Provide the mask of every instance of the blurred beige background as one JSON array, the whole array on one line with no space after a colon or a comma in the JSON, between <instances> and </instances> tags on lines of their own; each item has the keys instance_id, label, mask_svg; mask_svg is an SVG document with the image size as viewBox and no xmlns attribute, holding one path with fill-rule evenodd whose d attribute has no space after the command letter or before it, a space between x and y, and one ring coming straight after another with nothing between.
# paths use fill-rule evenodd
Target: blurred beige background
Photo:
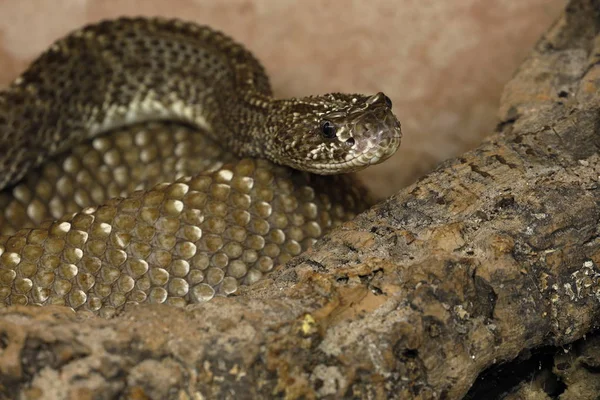
<instances>
[{"instance_id":1,"label":"blurred beige background","mask_svg":"<svg viewBox=\"0 0 600 400\"><path fill-rule=\"evenodd\" d=\"M364 180L381 195L391 194L433 168L439 162L475 146L495 128L498 102L502 87L544 31L561 12L567 0L455 0L433 1L404 0L54 0L0 0L0 87L4 87L24 69L28 63L54 40L85 23L122 15L155 15L179 17L216 27L242 42L257 55L269 71L276 94L281 97L323 93L333 91L374 93L382 90L393 100L395 111L402 121L404 134L403 146L393 159L362 173Z\"/></svg>"}]
</instances>

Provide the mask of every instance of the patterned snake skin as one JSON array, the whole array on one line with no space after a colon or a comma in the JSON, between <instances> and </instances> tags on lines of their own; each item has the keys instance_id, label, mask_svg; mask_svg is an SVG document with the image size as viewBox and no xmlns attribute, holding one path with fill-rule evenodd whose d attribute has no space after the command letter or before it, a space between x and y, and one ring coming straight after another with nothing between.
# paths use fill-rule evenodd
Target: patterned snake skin
<instances>
[{"instance_id":1,"label":"patterned snake skin","mask_svg":"<svg viewBox=\"0 0 600 400\"><path fill-rule=\"evenodd\" d=\"M0 292L1 304L61 304L109 316L129 303L153 302L183 305L237 292L240 284L250 284L304 250L325 233L370 205L365 191L347 175L330 174L353 171L387 159L400 146L401 126L391 111L391 102L382 92L372 96L337 94L282 100L272 99L267 77L259 63L241 45L206 27L171 20L123 18L86 27L57 42L0 96L0 189Z\"/></svg>"}]
</instances>

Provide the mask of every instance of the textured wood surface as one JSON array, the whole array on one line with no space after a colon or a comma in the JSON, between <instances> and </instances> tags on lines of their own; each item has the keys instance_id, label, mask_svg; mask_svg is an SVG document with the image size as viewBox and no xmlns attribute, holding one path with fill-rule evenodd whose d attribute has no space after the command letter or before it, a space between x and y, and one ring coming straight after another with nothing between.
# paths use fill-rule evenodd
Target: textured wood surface
<instances>
[{"instance_id":1,"label":"textured wood surface","mask_svg":"<svg viewBox=\"0 0 600 400\"><path fill-rule=\"evenodd\" d=\"M499 130L478 148L440 166L437 170L328 235L311 251L293 260L266 280L233 297L180 309L154 305L132 307L109 321L59 308L11 308L0 311L0 392L7 398L23 395L42 398L95 398L92 393L103 393L105 398L270 398L275 395L290 398L340 397L375 398L461 399L482 369L514 358L525 349L573 342L598 326L600 287L600 186L600 96L600 2L596 0L573 0L564 14L537 45L504 92Z\"/></svg>"}]
</instances>

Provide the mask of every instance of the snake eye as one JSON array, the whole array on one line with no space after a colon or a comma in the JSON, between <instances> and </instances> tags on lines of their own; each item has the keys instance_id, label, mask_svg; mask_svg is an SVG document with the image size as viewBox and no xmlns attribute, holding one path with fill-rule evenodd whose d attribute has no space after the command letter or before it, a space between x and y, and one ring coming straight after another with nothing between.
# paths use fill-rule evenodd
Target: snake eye
<instances>
[{"instance_id":1,"label":"snake eye","mask_svg":"<svg viewBox=\"0 0 600 400\"><path fill-rule=\"evenodd\" d=\"M334 125L329 121L326 120L321 123L321 132L323 137L329 139L334 138L336 135L336 129Z\"/></svg>"},{"instance_id":2,"label":"snake eye","mask_svg":"<svg viewBox=\"0 0 600 400\"><path fill-rule=\"evenodd\" d=\"M384 100L387 107L391 109L392 107L392 103L391 99L387 96L384 96Z\"/></svg>"}]
</instances>

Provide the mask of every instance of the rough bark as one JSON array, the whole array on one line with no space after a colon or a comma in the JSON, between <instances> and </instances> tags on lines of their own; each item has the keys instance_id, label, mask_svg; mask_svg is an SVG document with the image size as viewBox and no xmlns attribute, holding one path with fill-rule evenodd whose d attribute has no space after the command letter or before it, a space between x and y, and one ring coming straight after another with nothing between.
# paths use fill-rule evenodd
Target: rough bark
<instances>
[{"instance_id":1,"label":"rough bark","mask_svg":"<svg viewBox=\"0 0 600 400\"><path fill-rule=\"evenodd\" d=\"M145 305L131 308L109 320L54 307L39 308L13 307L0 311L0 392L6 398L144 398L163 399L214 398L327 397L457 399L463 396L479 373L491 365L513 359L525 349L573 342L600 325L600 95L600 1L573 0L507 86L500 112L499 132L475 150L442 164L437 170L324 238L310 251L291 261L268 279L243 291L241 295L177 309L161 305Z\"/></svg>"}]
</instances>

